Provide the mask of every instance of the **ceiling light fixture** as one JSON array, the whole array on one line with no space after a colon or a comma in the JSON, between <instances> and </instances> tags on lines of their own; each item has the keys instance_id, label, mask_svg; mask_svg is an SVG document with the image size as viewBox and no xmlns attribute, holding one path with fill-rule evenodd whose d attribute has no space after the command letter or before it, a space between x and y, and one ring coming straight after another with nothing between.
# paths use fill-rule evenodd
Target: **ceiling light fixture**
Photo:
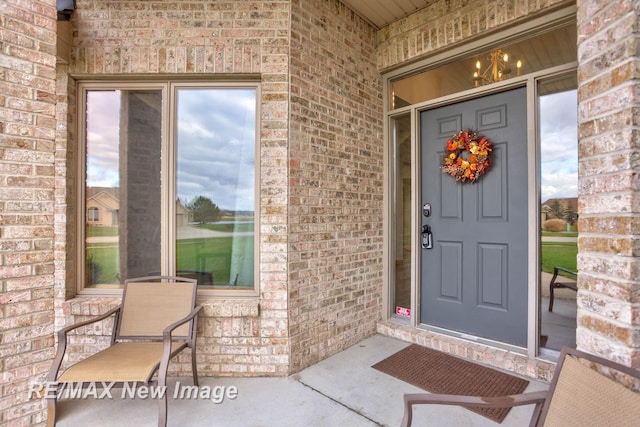
<instances>
[{"instance_id":1,"label":"ceiling light fixture","mask_svg":"<svg viewBox=\"0 0 640 427\"><path fill-rule=\"evenodd\" d=\"M474 77L475 87L478 87L482 85L498 82L508 78L511 73L511 70L509 64L509 57L508 53L504 52L500 49L495 49L490 54L488 58L490 63L483 72L481 61L478 60L475 65ZM516 75L520 76L523 61L519 60L516 63Z\"/></svg>"}]
</instances>

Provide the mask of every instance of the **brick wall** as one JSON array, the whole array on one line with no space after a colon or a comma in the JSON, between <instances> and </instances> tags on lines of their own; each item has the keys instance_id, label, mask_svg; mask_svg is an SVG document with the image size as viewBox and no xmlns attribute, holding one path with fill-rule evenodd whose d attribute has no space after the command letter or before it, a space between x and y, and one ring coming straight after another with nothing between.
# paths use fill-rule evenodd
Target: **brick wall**
<instances>
[{"instance_id":1,"label":"brick wall","mask_svg":"<svg viewBox=\"0 0 640 427\"><path fill-rule=\"evenodd\" d=\"M326 357L373 333L381 311L382 273L382 187L381 80L375 68L374 31L337 1L305 2L304 7L290 2L217 2L195 1L172 3L80 0L74 16L74 40L69 73L88 75L124 75L132 73L209 73L214 79L216 73L261 73L262 79L260 297L258 301L208 300L199 329L199 370L204 375L283 375ZM61 305L57 326L81 319L86 314L105 311L114 302L108 298L80 298ZM291 128L301 136L288 142L289 24L300 29L311 24L313 35L294 36L308 38L309 46L293 41L291 105ZM79 349L90 353L105 344L109 325L73 340ZM190 369L186 356L173 369ZM309 240L319 242L309 249L297 243ZM289 343L289 314L294 324L290 327L296 343ZM288 168L295 170L288 182ZM325 284L318 289L317 279ZM76 285L67 280L67 288ZM308 68L304 62L313 60Z\"/></svg>"},{"instance_id":2,"label":"brick wall","mask_svg":"<svg viewBox=\"0 0 640 427\"><path fill-rule=\"evenodd\" d=\"M637 4L630 2L611 2L600 0L578 1L579 95L579 227L580 231L578 264L579 276L577 346L640 369L640 253L639 249L640 221L640 189L638 181L638 155L640 150L637 118L640 104L638 96L637 70L639 62L637 37L638 15Z\"/></svg>"},{"instance_id":3,"label":"brick wall","mask_svg":"<svg viewBox=\"0 0 640 427\"><path fill-rule=\"evenodd\" d=\"M374 333L376 321L381 317L383 280L382 272L383 236L383 156L381 79L375 66L376 55L373 29L337 1L292 1L290 165L289 231L289 289L292 372L301 369L345 348Z\"/></svg>"},{"instance_id":4,"label":"brick wall","mask_svg":"<svg viewBox=\"0 0 640 427\"><path fill-rule=\"evenodd\" d=\"M261 74L261 184L260 298L252 299L203 300L204 309L199 326L199 372L203 375L285 375L289 370L286 276L286 222L287 166L286 162L289 18L289 1L224 1L212 2L204 0L173 2L78 0L73 19L73 44L67 72L73 75L100 76L126 76L132 74L206 74L214 81L217 75L227 76L235 74ZM76 285L73 256L63 256L68 252L73 253L71 227L66 227L67 233L56 234L56 243L61 248L59 275L66 279L56 281L56 328L104 311L118 302L112 298L84 297L63 301L61 297L73 295ZM106 345L111 324L105 323L71 340L77 350L88 353ZM74 162L61 163L56 171L69 181L59 180L59 191L72 200L74 179ZM67 202L61 195L57 208L60 212L60 223L73 225L76 201ZM190 370L189 356L181 356L172 367L172 371ZM66 151L67 157L74 157L74 133L69 129ZM74 97L72 82L68 87L60 87L59 98Z\"/></svg>"},{"instance_id":5,"label":"brick wall","mask_svg":"<svg viewBox=\"0 0 640 427\"><path fill-rule=\"evenodd\" d=\"M532 17L561 7L576 4L573 0L555 0L541 1L519 0L506 1L498 0L434 0L425 8L380 30L377 35L378 41L378 68L383 69L432 54L467 42L474 37L488 34L492 31L499 30Z\"/></svg>"},{"instance_id":6,"label":"brick wall","mask_svg":"<svg viewBox=\"0 0 640 427\"><path fill-rule=\"evenodd\" d=\"M29 386L46 372L53 356L54 216L54 168L56 101L56 13L54 0L0 2L0 87L0 217L0 316L2 320L0 331L0 424L34 425L43 419L42 402L38 400L24 402Z\"/></svg>"}]
</instances>

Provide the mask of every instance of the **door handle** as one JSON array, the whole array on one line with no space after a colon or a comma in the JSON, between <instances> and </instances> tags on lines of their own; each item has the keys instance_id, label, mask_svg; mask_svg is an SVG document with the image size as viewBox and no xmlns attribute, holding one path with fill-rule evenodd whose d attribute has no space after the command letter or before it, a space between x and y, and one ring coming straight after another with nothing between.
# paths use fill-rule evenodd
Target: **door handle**
<instances>
[{"instance_id":1,"label":"door handle","mask_svg":"<svg viewBox=\"0 0 640 427\"><path fill-rule=\"evenodd\" d=\"M429 225L423 225L422 229L421 238L421 244L423 249L432 249L432 234L431 229Z\"/></svg>"}]
</instances>

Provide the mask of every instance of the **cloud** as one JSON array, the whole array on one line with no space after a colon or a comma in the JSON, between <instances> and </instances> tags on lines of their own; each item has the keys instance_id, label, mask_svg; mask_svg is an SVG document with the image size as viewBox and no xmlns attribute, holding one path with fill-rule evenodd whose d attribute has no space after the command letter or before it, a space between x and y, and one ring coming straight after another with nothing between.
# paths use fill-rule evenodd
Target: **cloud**
<instances>
[{"instance_id":1,"label":"cloud","mask_svg":"<svg viewBox=\"0 0 640 427\"><path fill-rule=\"evenodd\" d=\"M177 186L179 199L188 202L198 196L208 197L221 208L236 210L253 210L255 195L255 91L247 89L203 90L181 90L178 96Z\"/></svg>"},{"instance_id":2,"label":"cloud","mask_svg":"<svg viewBox=\"0 0 640 427\"><path fill-rule=\"evenodd\" d=\"M540 97L540 128L541 170L541 198L542 202L552 198L577 197L578 179L578 164L577 111L577 92L573 90Z\"/></svg>"},{"instance_id":3,"label":"cloud","mask_svg":"<svg viewBox=\"0 0 640 427\"><path fill-rule=\"evenodd\" d=\"M87 185L91 187L116 187L120 186L119 165L120 92L116 91L90 91L87 96Z\"/></svg>"},{"instance_id":4,"label":"cloud","mask_svg":"<svg viewBox=\"0 0 640 427\"><path fill-rule=\"evenodd\" d=\"M198 196L208 197L222 209L241 210L253 210L255 197L255 171L256 93L254 89L242 88L179 88L177 99L177 139L176 158L177 198L187 202ZM88 92L87 113L87 186L119 187L120 183L119 171L120 109L121 92L113 90Z\"/></svg>"}]
</instances>

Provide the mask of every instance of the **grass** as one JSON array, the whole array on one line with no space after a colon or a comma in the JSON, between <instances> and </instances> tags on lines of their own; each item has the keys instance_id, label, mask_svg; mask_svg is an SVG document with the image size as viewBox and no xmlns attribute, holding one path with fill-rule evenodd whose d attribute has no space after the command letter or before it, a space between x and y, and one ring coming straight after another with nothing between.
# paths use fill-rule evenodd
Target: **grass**
<instances>
[{"instance_id":1,"label":"grass","mask_svg":"<svg viewBox=\"0 0 640 427\"><path fill-rule=\"evenodd\" d=\"M577 255L578 251L576 242L542 242L541 249L541 268L543 272L553 273L553 266L560 266L573 271L577 271Z\"/></svg>"},{"instance_id":2,"label":"grass","mask_svg":"<svg viewBox=\"0 0 640 427\"><path fill-rule=\"evenodd\" d=\"M577 237L578 233L574 231L568 232L551 232L543 231L542 233L541 231L541 236L546 237Z\"/></svg>"},{"instance_id":3,"label":"grass","mask_svg":"<svg viewBox=\"0 0 640 427\"><path fill-rule=\"evenodd\" d=\"M240 223L218 224L201 224L196 226L196 228L200 228L208 230L217 231L231 232L235 232L254 231L255 224L252 222L250 223Z\"/></svg>"},{"instance_id":4,"label":"grass","mask_svg":"<svg viewBox=\"0 0 640 427\"><path fill-rule=\"evenodd\" d=\"M218 285L227 283L231 278L232 254L234 250L241 252L241 255L234 257L241 259L245 265L249 265L253 266L254 242L253 236L237 236L233 237L213 238L182 239L178 241L177 250L177 270L201 271L204 270L213 274L214 283ZM253 283L253 277L240 277L239 282L244 282Z\"/></svg>"},{"instance_id":5,"label":"grass","mask_svg":"<svg viewBox=\"0 0 640 427\"><path fill-rule=\"evenodd\" d=\"M92 244L87 247L87 257L93 261L97 267L97 277L92 278L94 283L87 283L87 285L106 284L120 283L119 270L119 253L117 245L113 244Z\"/></svg>"},{"instance_id":6,"label":"grass","mask_svg":"<svg viewBox=\"0 0 640 427\"><path fill-rule=\"evenodd\" d=\"M117 227L100 227L90 226L86 228L86 237L93 237L118 236L118 232L119 228Z\"/></svg>"},{"instance_id":7,"label":"grass","mask_svg":"<svg viewBox=\"0 0 640 427\"><path fill-rule=\"evenodd\" d=\"M177 263L177 270L190 271L204 271L212 273L215 285L223 285L231 279L231 275L239 272L238 286L247 285L253 285L254 245L254 237L250 236L245 236L185 239L178 241L176 249ZM87 257L92 260L92 271L94 275L89 286L100 284L112 284L121 283L119 260L119 249L117 243L100 243L92 242L87 245ZM210 224L199 226L204 229L230 232L253 231L254 223L240 224ZM87 237L118 236L118 231L117 227L87 227ZM231 272L232 264L243 264L236 268ZM232 253L234 262L232 263Z\"/></svg>"}]
</instances>

